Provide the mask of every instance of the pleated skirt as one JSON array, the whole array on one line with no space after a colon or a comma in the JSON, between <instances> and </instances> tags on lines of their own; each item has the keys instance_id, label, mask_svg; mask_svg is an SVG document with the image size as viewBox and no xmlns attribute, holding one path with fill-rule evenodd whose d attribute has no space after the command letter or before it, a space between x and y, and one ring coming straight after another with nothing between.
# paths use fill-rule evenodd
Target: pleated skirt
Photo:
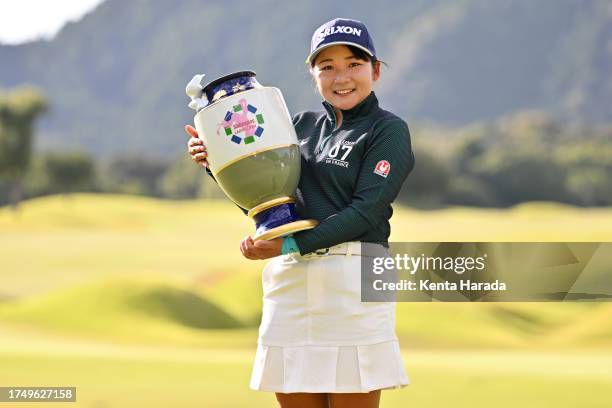
<instances>
[{"instance_id":1,"label":"pleated skirt","mask_svg":"<svg viewBox=\"0 0 612 408\"><path fill-rule=\"evenodd\" d=\"M373 390L399 388L408 385L409 381L404 369L398 341L395 331L395 304L391 302L361 302L361 278L360 273L361 259L359 255L313 255L303 256L292 254L273 258L265 267L262 273L263 293L263 308L256 355L251 376L250 387L255 390L289 393L305 392L322 393L365 393Z\"/></svg>"}]
</instances>

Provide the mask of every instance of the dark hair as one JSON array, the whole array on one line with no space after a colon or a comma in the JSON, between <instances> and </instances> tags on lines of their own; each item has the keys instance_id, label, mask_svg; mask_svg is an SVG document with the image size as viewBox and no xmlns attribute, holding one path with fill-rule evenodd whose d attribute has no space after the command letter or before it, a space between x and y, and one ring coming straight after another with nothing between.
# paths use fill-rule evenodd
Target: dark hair
<instances>
[{"instance_id":1,"label":"dark hair","mask_svg":"<svg viewBox=\"0 0 612 408\"><path fill-rule=\"evenodd\" d=\"M352 45L345 44L343 45L347 46L355 58L368 62L370 62L373 68L378 61L386 65L385 63L381 61L371 57L367 52L360 48L356 47ZM316 58L311 59L311 68L314 68L315 64Z\"/></svg>"}]
</instances>

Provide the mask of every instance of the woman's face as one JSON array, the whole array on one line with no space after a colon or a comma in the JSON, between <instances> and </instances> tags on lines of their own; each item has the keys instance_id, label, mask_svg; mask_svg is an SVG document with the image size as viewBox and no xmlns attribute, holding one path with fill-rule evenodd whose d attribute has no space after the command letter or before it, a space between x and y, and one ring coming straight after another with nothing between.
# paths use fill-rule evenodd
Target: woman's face
<instances>
[{"instance_id":1,"label":"woman's face","mask_svg":"<svg viewBox=\"0 0 612 408\"><path fill-rule=\"evenodd\" d=\"M371 93L373 84L380 77L380 63L376 63L375 67L368 61L357 59L346 45L336 45L323 50L317 55L312 72L319 92L324 99L338 109L347 110L352 108L362 101Z\"/></svg>"}]
</instances>

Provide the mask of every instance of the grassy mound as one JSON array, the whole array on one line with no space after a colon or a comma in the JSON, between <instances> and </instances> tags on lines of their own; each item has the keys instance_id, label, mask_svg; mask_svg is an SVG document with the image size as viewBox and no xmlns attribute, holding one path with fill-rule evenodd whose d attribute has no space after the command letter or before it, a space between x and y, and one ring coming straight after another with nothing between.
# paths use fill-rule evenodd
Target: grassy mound
<instances>
[{"instance_id":1,"label":"grassy mound","mask_svg":"<svg viewBox=\"0 0 612 408\"><path fill-rule=\"evenodd\" d=\"M23 300L0 303L0 321L20 324L75 336L96 337L126 341L166 342L180 344L217 344L230 346L232 342L243 345L254 342L261 311L261 295L258 274L225 275L201 287L193 284L188 290L171 282L136 280L110 280L86 286L81 286ZM601 303L397 303L397 332L405 348L455 349L484 348L545 349L551 347L610 347L612 343L612 304ZM240 332L248 331L248 341L238 339Z\"/></svg>"},{"instance_id":2,"label":"grassy mound","mask_svg":"<svg viewBox=\"0 0 612 408\"><path fill-rule=\"evenodd\" d=\"M581 314L574 322L551 334L549 340L551 344L558 344L562 345L571 344L579 344L591 347L603 347L612 345L612 304L608 303L598 304L591 312Z\"/></svg>"},{"instance_id":3,"label":"grassy mound","mask_svg":"<svg viewBox=\"0 0 612 408\"><path fill-rule=\"evenodd\" d=\"M585 316L596 318L607 308L608 304L590 303L534 303L398 303L397 308L397 326L398 336L407 344L417 347L470 348L475 347L500 348L544 348L552 346L582 347L596 345L586 341L584 336L566 335L582 325ZM597 345L608 347L612 345L612 319L607 321L600 317L602 334ZM608 331L602 328L607 327Z\"/></svg>"},{"instance_id":4,"label":"grassy mound","mask_svg":"<svg viewBox=\"0 0 612 408\"><path fill-rule=\"evenodd\" d=\"M258 327L261 318L262 296L261 271L255 271L249 270L230 273L221 273L214 283L202 283L196 287L203 296L218 305L241 321L244 325L252 327Z\"/></svg>"},{"instance_id":5,"label":"grassy mound","mask_svg":"<svg viewBox=\"0 0 612 408\"><path fill-rule=\"evenodd\" d=\"M0 305L0 319L7 321L30 324L38 327L86 335L100 335L104 337L135 338L151 337L160 339L177 337L205 329L233 329L243 327L242 323L224 310L199 294L170 283L141 280L110 280L84 286L79 286L45 295L19 301L7 302Z\"/></svg>"},{"instance_id":6,"label":"grassy mound","mask_svg":"<svg viewBox=\"0 0 612 408\"><path fill-rule=\"evenodd\" d=\"M17 213L0 207L0 266L0 322L45 328L78 335L97 336L146 341L204 342L216 336L218 342L232 342L231 336L243 329L252 334L259 322L261 310L261 271L265 262L245 260L238 250L239 241L253 230L253 223L228 201L166 201L140 197L86 194L46 197L24 202ZM407 345L425 347L512 347L585 344L591 346L612 344L611 310L602 308L605 304L550 303L475 304L401 303L397 307L397 333ZM454 208L426 211L397 207L392 220L392 241L610 241L612 237L612 208L583 209L548 203L527 203L508 209ZM151 282L150 275L158 276L161 281ZM125 281L125 276L142 278Z\"/></svg>"}]
</instances>

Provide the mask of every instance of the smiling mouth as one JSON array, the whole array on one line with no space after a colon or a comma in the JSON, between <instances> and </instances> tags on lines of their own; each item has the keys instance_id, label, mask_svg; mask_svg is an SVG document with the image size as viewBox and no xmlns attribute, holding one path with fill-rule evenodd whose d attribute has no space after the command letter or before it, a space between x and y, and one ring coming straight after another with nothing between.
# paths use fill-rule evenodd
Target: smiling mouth
<instances>
[{"instance_id":1,"label":"smiling mouth","mask_svg":"<svg viewBox=\"0 0 612 408\"><path fill-rule=\"evenodd\" d=\"M343 96L351 93L356 89L347 89L343 90L333 91L335 94Z\"/></svg>"}]
</instances>

